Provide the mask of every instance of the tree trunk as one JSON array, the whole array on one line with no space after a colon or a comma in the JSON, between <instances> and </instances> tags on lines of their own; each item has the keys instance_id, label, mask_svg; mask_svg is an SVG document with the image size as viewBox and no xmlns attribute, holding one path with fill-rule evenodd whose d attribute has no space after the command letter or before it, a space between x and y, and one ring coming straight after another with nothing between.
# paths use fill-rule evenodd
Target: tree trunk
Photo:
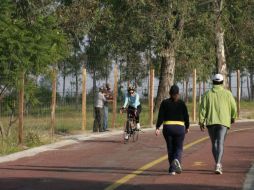
<instances>
[{"instance_id":1,"label":"tree trunk","mask_svg":"<svg viewBox=\"0 0 254 190\"><path fill-rule=\"evenodd\" d=\"M224 32L222 26L221 20L223 5L223 0L215 0L215 14L217 18L216 21L215 25L215 29L216 37L215 35L216 53L217 71L223 75L224 79L224 85L227 89L228 88L227 69L225 54L224 39Z\"/></svg>"},{"instance_id":2,"label":"tree trunk","mask_svg":"<svg viewBox=\"0 0 254 190\"><path fill-rule=\"evenodd\" d=\"M181 15L177 13L177 21L174 27L174 32L171 32L170 36L166 42L164 49L162 52L162 57L160 74L158 91L157 92L157 96L154 109L158 109L162 100L169 96L169 90L171 86L172 86L174 82L175 66L175 50L177 47L179 43L178 43L181 39L181 37L183 33L184 22L184 18L182 17L181 19ZM175 13L172 14L175 16ZM171 4L173 4L172 1Z\"/></svg>"},{"instance_id":3,"label":"tree trunk","mask_svg":"<svg viewBox=\"0 0 254 190\"><path fill-rule=\"evenodd\" d=\"M63 66L63 72L62 70L63 78L63 87L62 92L63 102L65 102L65 93L66 79L66 64L64 61Z\"/></svg>"},{"instance_id":4,"label":"tree trunk","mask_svg":"<svg viewBox=\"0 0 254 190\"><path fill-rule=\"evenodd\" d=\"M0 89L0 102L3 100L5 91L7 90L7 85L3 87Z\"/></svg>"},{"instance_id":5,"label":"tree trunk","mask_svg":"<svg viewBox=\"0 0 254 190\"><path fill-rule=\"evenodd\" d=\"M65 100L65 89L66 81L66 77L64 73L63 78L63 87L62 92L62 96Z\"/></svg>"},{"instance_id":6,"label":"tree trunk","mask_svg":"<svg viewBox=\"0 0 254 190\"><path fill-rule=\"evenodd\" d=\"M241 83L240 88L240 92L241 100L243 97L243 82L244 84L243 77L245 76L241 75L240 79Z\"/></svg>"},{"instance_id":7,"label":"tree trunk","mask_svg":"<svg viewBox=\"0 0 254 190\"><path fill-rule=\"evenodd\" d=\"M56 108L56 102L57 80L57 72L55 67L53 67L52 74L52 88L51 105L51 139L52 141L55 133L56 125L56 114L55 116Z\"/></svg>"},{"instance_id":8,"label":"tree trunk","mask_svg":"<svg viewBox=\"0 0 254 190\"><path fill-rule=\"evenodd\" d=\"M159 85L157 93L157 96L154 109L156 110L159 108L161 101L169 96L169 90L172 85L173 85L174 81L175 63L175 52L173 48L167 49L165 49L165 51L162 56L161 67L160 72Z\"/></svg>"},{"instance_id":9,"label":"tree trunk","mask_svg":"<svg viewBox=\"0 0 254 190\"><path fill-rule=\"evenodd\" d=\"M79 99L78 88L79 90L78 81L78 72L76 69L75 74L75 88L76 86L75 93L75 104L76 110L78 107L79 103Z\"/></svg>"},{"instance_id":10,"label":"tree trunk","mask_svg":"<svg viewBox=\"0 0 254 190\"><path fill-rule=\"evenodd\" d=\"M1 138L1 142L2 148L4 145L5 135L5 131L2 123L1 122L0 120L0 130Z\"/></svg>"},{"instance_id":11,"label":"tree trunk","mask_svg":"<svg viewBox=\"0 0 254 190\"><path fill-rule=\"evenodd\" d=\"M106 63L106 75L105 82L107 85L108 81L108 76L109 78L108 73L108 66L109 68L108 63Z\"/></svg>"},{"instance_id":12,"label":"tree trunk","mask_svg":"<svg viewBox=\"0 0 254 190\"><path fill-rule=\"evenodd\" d=\"M96 75L95 68L93 68L93 108L95 105L96 91Z\"/></svg>"},{"instance_id":13,"label":"tree trunk","mask_svg":"<svg viewBox=\"0 0 254 190\"><path fill-rule=\"evenodd\" d=\"M229 85L228 86L227 72L227 68L225 55L224 48L224 32L220 32L221 29L217 29L216 32L216 52L218 73L221 73L223 75L224 81L224 85L227 89Z\"/></svg>"},{"instance_id":14,"label":"tree trunk","mask_svg":"<svg viewBox=\"0 0 254 190\"><path fill-rule=\"evenodd\" d=\"M23 145L24 136L23 131L24 133L23 129L24 123L24 89L25 73L23 70L20 74L20 81L19 98L19 114L18 118L19 116L18 131L18 143L19 145Z\"/></svg>"}]
</instances>

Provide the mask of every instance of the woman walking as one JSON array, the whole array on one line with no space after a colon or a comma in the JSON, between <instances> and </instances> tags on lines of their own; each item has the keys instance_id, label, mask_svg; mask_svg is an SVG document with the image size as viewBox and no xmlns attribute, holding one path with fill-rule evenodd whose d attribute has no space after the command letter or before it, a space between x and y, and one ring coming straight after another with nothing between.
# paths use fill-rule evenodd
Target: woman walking
<instances>
[{"instance_id":1,"label":"woman walking","mask_svg":"<svg viewBox=\"0 0 254 190\"><path fill-rule=\"evenodd\" d=\"M182 172L181 161L183 149L183 144L186 132L187 134L189 130L189 117L187 108L184 102L179 99L179 88L177 85L173 85L170 89L170 98L163 100L160 106L156 128L156 136L160 134L159 128L163 123L163 135L165 139L167 146L169 166L169 175L175 175L176 173L180 174Z\"/></svg>"}]
</instances>

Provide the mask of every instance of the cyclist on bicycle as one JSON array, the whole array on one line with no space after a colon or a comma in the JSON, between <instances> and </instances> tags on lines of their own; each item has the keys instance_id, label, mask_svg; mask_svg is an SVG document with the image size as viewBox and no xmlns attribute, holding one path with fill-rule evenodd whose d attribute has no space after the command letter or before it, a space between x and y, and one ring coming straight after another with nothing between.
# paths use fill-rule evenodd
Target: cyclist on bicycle
<instances>
[{"instance_id":1,"label":"cyclist on bicycle","mask_svg":"<svg viewBox=\"0 0 254 190\"><path fill-rule=\"evenodd\" d=\"M124 104L122 108L125 109L127 106L128 105L127 111L127 115L131 114L129 113L134 113L135 117L137 130L140 130L139 115L141 111L141 106L140 102L139 95L136 91L135 93L135 87L133 86L129 86L128 89L128 91L125 96L125 100ZM128 131L125 137L126 141L129 138Z\"/></svg>"}]
</instances>

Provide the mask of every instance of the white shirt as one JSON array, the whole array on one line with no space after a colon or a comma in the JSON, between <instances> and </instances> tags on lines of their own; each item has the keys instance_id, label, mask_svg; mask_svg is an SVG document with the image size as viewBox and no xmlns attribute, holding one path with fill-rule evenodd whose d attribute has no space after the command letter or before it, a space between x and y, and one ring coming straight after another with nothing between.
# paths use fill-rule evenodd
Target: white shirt
<instances>
[{"instance_id":1,"label":"white shirt","mask_svg":"<svg viewBox=\"0 0 254 190\"><path fill-rule=\"evenodd\" d=\"M102 108L103 108L104 104L104 103L106 100L106 99L103 93L99 92L97 95L95 103L95 107Z\"/></svg>"}]
</instances>

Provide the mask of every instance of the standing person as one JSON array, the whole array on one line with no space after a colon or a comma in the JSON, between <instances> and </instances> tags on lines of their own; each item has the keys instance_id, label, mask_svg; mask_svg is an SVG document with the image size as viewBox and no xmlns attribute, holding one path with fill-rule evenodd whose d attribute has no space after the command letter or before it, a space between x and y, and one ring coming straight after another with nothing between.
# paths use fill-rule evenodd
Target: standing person
<instances>
[{"instance_id":1,"label":"standing person","mask_svg":"<svg viewBox=\"0 0 254 190\"><path fill-rule=\"evenodd\" d=\"M206 124L212 145L212 151L215 162L215 174L222 174L222 166L221 162L223 154L224 144L225 139L228 129L230 129L231 124L234 123L237 113L236 109L236 103L233 96L231 92L223 88L223 76L220 74L216 74L213 78L213 88L204 94L200 105L199 114L199 123L201 131L204 131Z\"/></svg>"},{"instance_id":2,"label":"standing person","mask_svg":"<svg viewBox=\"0 0 254 190\"><path fill-rule=\"evenodd\" d=\"M163 135L165 139L167 146L169 166L169 174L174 176L177 172L179 174L182 172L181 163L185 133L188 133L189 129L189 116L187 108L184 102L178 98L180 97L179 93L179 88L177 85L173 85L170 89L170 98L163 100L160 106L156 128L155 133L157 137L160 133L159 127L163 124Z\"/></svg>"},{"instance_id":3,"label":"standing person","mask_svg":"<svg viewBox=\"0 0 254 190\"><path fill-rule=\"evenodd\" d=\"M97 94L95 102L95 106L94 111L95 109L95 115L93 128L93 132L98 132L98 128L100 133L104 131L102 127L102 120L103 110L104 102L106 102L105 93L104 95L104 90L101 86L99 89L99 90L98 94Z\"/></svg>"},{"instance_id":4,"label":"standing person","mask_svg":"<svg viewBox=\"0 0 254 190\"><path fill-rule=\"evenodd\" d=\"M107 101L104 102L104 106L103 108L104 112L103 119L103 129L104 131L108 131L108 108L109 110L108 106L109 102L111 102L113 99L112 93L111 91L110 84L107 83L105 86L105 97Z\"/></svg>"},{"instance_id":5,"label":"standing person","mask_svg":"<svg viewBox=\"0 0 254 190\"><path fill-rule=\"evenodd\" d=\"M139 97L139 95L136 91L135 93L135 88L134 86L130 86L129 85L127 94L125 96L125 100L124 104L122 108L124 108L124 110L127 106L128 104L127 115L131 112L133 112L135 113L136 125L138 130L140 130L139 116L141 112L141 105ZM128 140L129 136L129 130L127 129L126 128L127 132L125 138L125 140Z\"/></svg>"}]
</instances>

